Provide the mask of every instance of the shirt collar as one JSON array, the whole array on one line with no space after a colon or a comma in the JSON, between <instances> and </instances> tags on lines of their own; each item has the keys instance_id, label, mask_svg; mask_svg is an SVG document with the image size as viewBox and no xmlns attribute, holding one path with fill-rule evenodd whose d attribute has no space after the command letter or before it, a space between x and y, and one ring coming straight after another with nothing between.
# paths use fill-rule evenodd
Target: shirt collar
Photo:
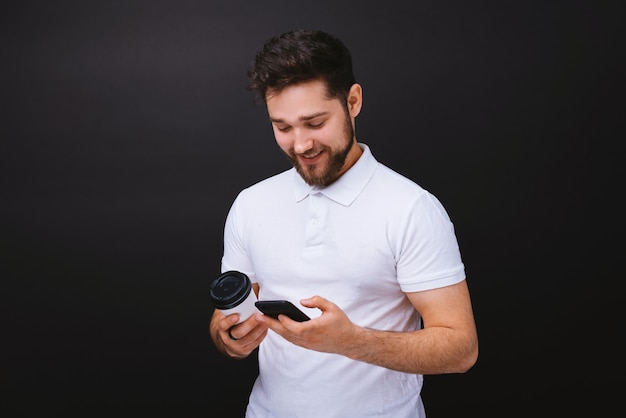
<instances>
[{"instance_id":1,"label":"shirt collar","mask_svg":"<svg viewBox=\"0 0 626 418\"><path fill-rule=\"evenodd\" d=\"M318 187L308 185L297 172L294 167L292 170L294 181L294 186L295 198L298 203L311 194L321 193L340 204L348 206L353 202L363 189L376 169L378 162L373 156L369 148L366 144L358 143L363 152L355 164L338 179L330 185L326 187Z\"/></svg>"}]
</instances>

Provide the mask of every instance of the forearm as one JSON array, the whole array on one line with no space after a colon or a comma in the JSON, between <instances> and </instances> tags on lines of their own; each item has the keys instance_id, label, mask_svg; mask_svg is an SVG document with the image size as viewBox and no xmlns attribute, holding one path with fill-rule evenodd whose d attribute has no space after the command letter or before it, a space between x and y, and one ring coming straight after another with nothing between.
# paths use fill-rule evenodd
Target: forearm
<instances>
[{"instance_id":1,"label":"forearm","mask_svg":"<svg viewBox=\"0 0 626 418\"><path fill-rule=\"evenodd\" d=\"M474 335L470 333L443 327L433 327L411 332L401 332L381 331L356 327L353 337L346 340L344 355L350 358L391 369L408 373L425 374L464 373L475 363L478 353L478 345Z\"/></svg>"}]
</instances>

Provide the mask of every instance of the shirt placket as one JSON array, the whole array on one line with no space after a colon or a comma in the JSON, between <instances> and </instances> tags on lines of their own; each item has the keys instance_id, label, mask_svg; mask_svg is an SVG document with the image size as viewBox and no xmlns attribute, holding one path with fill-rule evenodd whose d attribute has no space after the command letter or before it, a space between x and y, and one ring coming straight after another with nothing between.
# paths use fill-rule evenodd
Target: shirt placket
<instances>
[{"instance_id":1,"label":"shirt placket","mask_svg":"<svg viewBox=\"0 0 626 418\"><path fill-rule=\"evenodd\" d=\"M305 232L305 245L308 247L317 246L323 244L324 240L324 232L326 223L327 205L326 199L322 193L318 192L309 196L308 209Z\"/></svg>"}]
</instances>

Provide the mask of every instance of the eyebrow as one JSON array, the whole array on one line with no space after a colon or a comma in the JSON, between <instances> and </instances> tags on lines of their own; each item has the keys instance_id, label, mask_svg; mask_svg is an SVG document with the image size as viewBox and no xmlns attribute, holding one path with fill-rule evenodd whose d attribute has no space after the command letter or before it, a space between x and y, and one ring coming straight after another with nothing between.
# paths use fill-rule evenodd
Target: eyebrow
<instances>
[{"instance_id":1,"label":"eyebrow","mask_svg":"<svg viewBox=\"0 0 626 418\"><path fill-rule=\"evenodd\" d=\"M308 121L314 119L318 117L327 115L330 112L324 111L320 112L319 112L309 115L304 115L299 117L298 120L303 121ZM284 119L278 118L274 118L270 117L270 121L274 123L284 123Z\"/></svg>"}]
</instances>

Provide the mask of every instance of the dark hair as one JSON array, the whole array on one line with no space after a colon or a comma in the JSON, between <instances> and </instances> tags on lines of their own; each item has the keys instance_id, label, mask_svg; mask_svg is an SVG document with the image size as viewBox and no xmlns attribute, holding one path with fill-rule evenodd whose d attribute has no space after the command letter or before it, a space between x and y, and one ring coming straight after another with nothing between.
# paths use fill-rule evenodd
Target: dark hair
<instances>
[{"instance_id":1,"label":"dark hair","mask_svg":"<svg viewBox=\"0 0 626 418\"><path fill-rule=\"evenodd\" d=\"M352 68L352 60L350 52L340 39L327 33L320 31L297 29L269 39L256 56L254 66L248 73L249 81L248 88L258 94L258 99L265 100L270 95L279 92L287 86L316 79L324 80L329 98L338 98L345 102L351 86L355 83L355 79Z\"/></svg>"}]
</instances>

